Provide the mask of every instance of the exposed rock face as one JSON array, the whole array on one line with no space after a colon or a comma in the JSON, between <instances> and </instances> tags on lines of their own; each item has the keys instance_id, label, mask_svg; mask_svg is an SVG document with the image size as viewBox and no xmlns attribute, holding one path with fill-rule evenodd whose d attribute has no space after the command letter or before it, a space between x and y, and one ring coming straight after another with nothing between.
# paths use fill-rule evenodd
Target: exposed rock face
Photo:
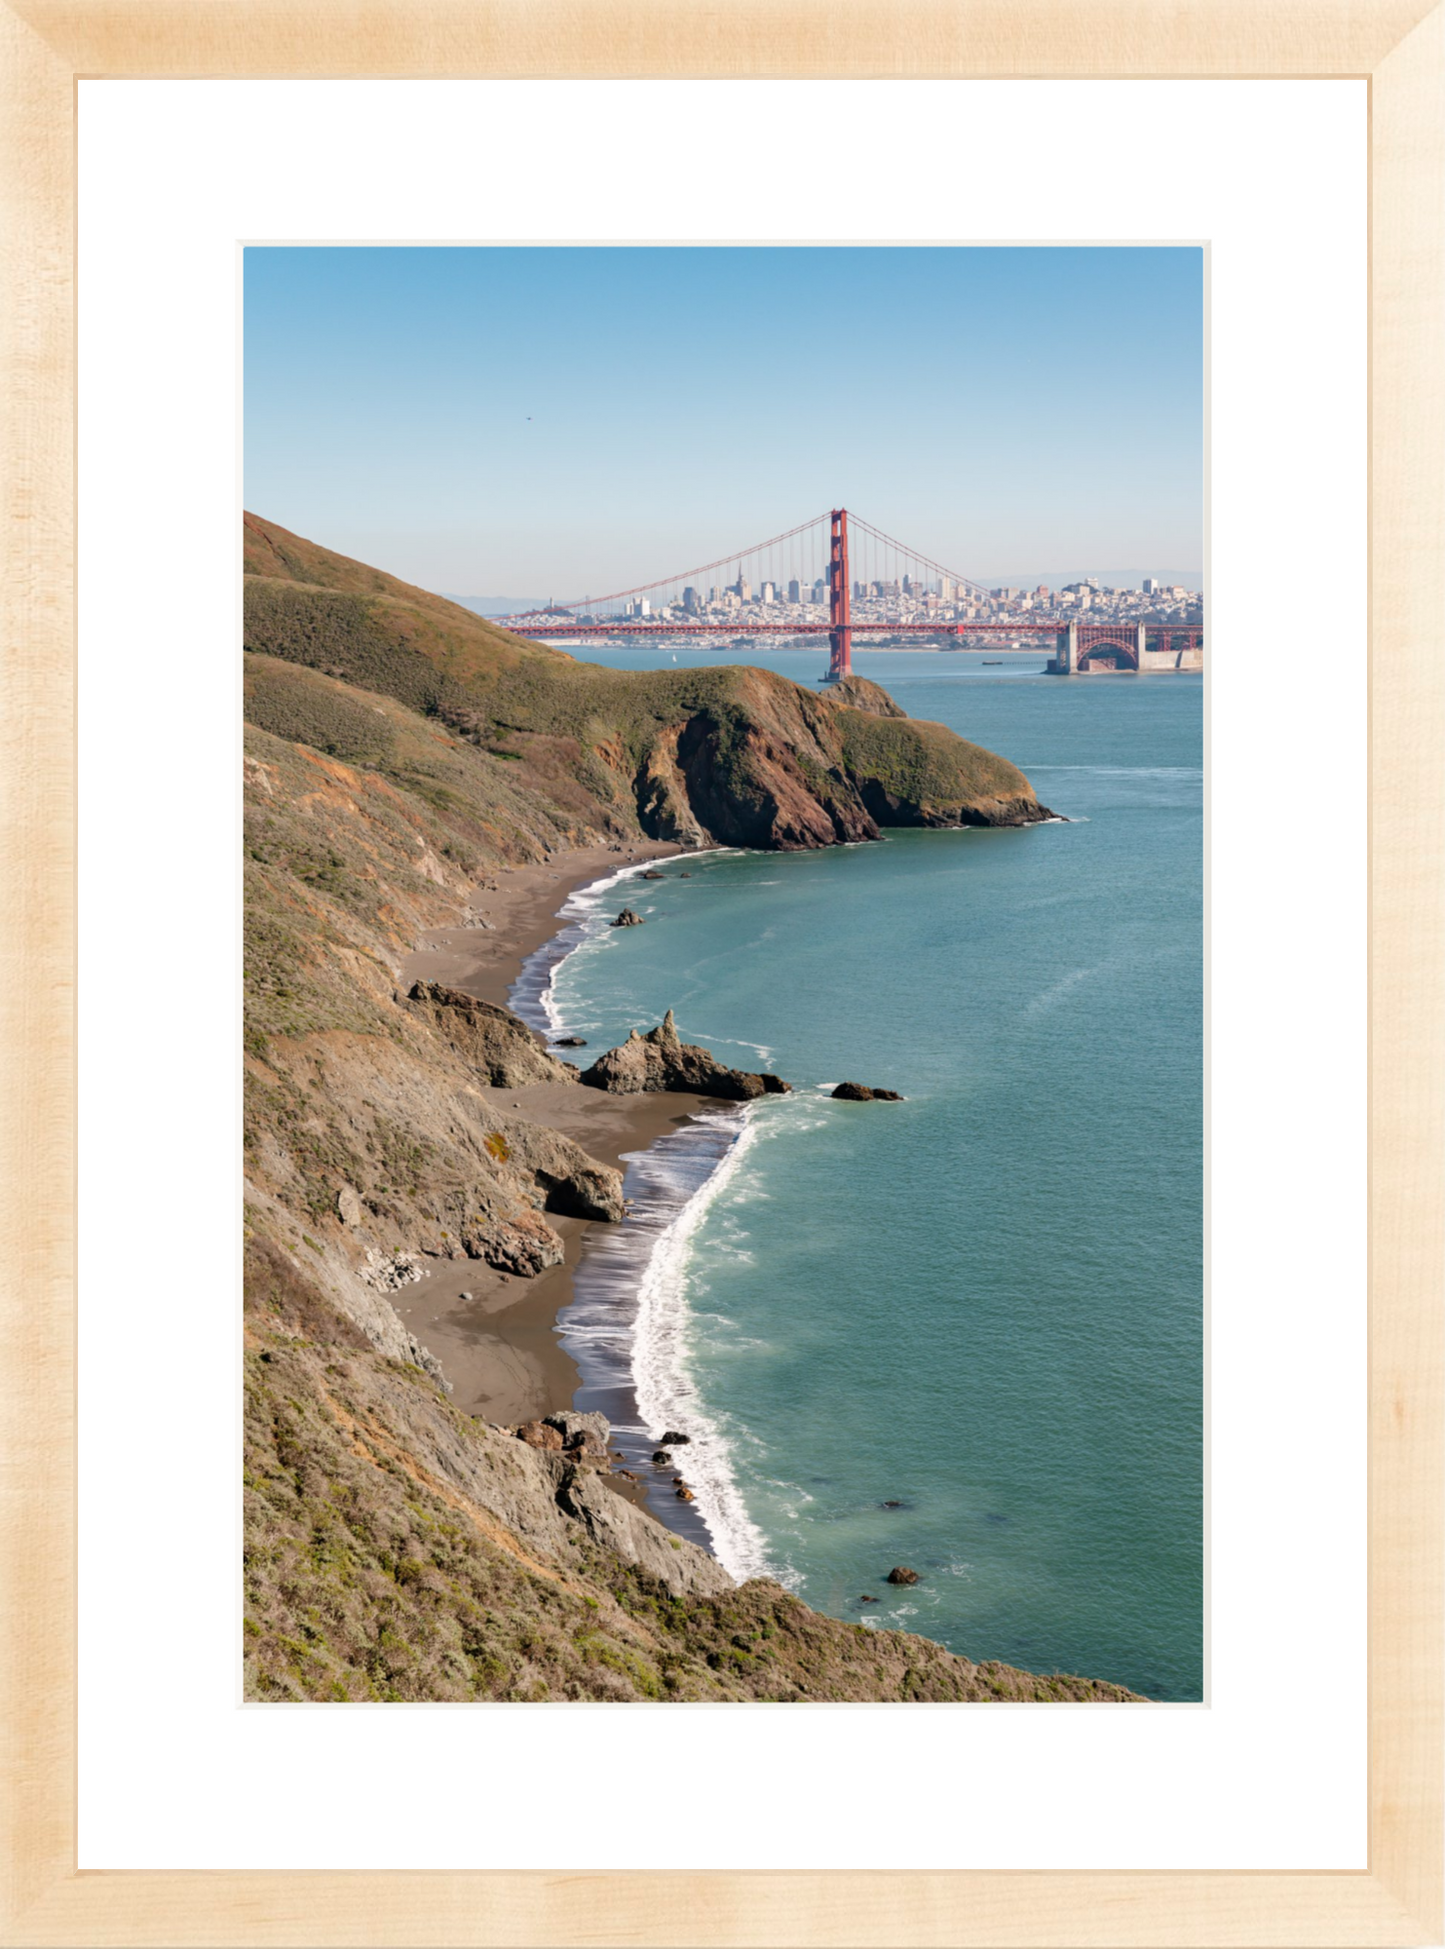
<instances>
[{"instance_id":1,"label":"exposed rock face","mask_svg":"<svg viewBox=\"0 0 1445 1949\"><path fill-rule=\"evenodd\" d=\"M536 1213L521 1211L509 1220L497 1223L467 1221L462 1230L462 1244L469 1256L480 1258L494 1267L521 1277L531 1277L564 1260L563 1240Z\"/></svg>"},{"instance_id":2,"label":"exposed rock face","mask_svg":"<svg viewBox=\"0 0 1445 1949\"><path fill-rule=\"evenodd\" d=\"M766 1094L790 1092L791 1086L773 1074L738 1071L720 1063L701 1046L683 1044L678 1036L673 1011L669 1009L662 1024L642 1035L633 1030L626 1043L600 1057L581 1077L583 1084L615 1094L629 1094L674 1091L694 1093L734 1100L749 1100Z\"/></svg>"},{"instance_id":3,"label":"exposed rock face","mask_svg":"<svg viewBox=\"0 0 1445 1949\"><path fill-rule=\"evenodd\" d=\"M907 1566L900 1565L891 1569L887 1575L886 1580L889 1584L899 1586L910 1586L920 1582L919 1573Z\"/></svg>"},{"instance_id":4,"label":"exposed rock face","mask_svg":"<svg viewBox=\"0 0 1445 1949\"><path fill-rule=\"evenodd\" d=\"M876 1089L846 1080L830 1092L832 1099L856 1102L885 1101L900 1101L904 1100L900 1093L884 1089Z\"/></svg>"},{"instance_id":5,"label":"exposed rock face","mask_svg":"<svg viewBox=\"0 0 1445 1949\"><path fill-rule=\"evenodd\" d=\"M676 1595L717 1594L734 1589L733 1580L717 1561L695 1545L674 1537L655 1520L620 1495L594 1470L574 1464L565 1456L544 1458L556 1474L555 1507L580 1523L593 1542L652 1575Z\"/></svg>"},{"instance_id":6,"label":"exposed rock face","mask_svg":"<svg viewBox=\"0 0 1445 1949\"><path fill-rule=\"evenodd\" d=\"M489 1130L488 1143L494 1155L500 1152L509 1170L531 1180L543 1194L544 1209L563 1215L620 1224L625 1215L622 1173L593 1159L580 1145L553 1129L519 1116L504 1116L493 1110L488 1116ZM576 1081L574 1073L568 1071L568 1080Z\"/></svg>"},{"instance_id":7,"label":"exposed rock face","mask_svg":"<svg viewBox=\"0 0 1445 1949\"><path fill-rule=\"evenodd\" d=\"M409 999L423 1015L478 1072L483 1080L496 1087L520 1087L533 1082L567 1080L566 1067L548 1053L544 1040L508 1010L436 982L417 980L409 990Z\"/></svg>"},{"instance_id":8,"label":"exposed rock face","mask_svg":"<svg viewBox=\"0 0 1445 1949\"><path fill-rule=\"evenodd\" d=\"M561 1434L563 1448L569 1451L576 1451L602 1461L606 1459L610 1434L610 1424L605 1416L598 1412L582 1412L574 1410L561 1410L546 1416L546 1425Z\"/></svg>"},{"instance_id":9,"label":"exposed rock face","mask_svg":"<svg viewBox=\"0 0 1445 1949\"><path fill-rule=\"evenodd\" d=\"M678 748L683 725L674 723L660 727L639 769L636 787L636 812L641 829L652 836L693 848L706 847L711 840L689 802L687 780L679 763Z\"/></svg>"},{"instance_id":10,"label":"exposed rock face","mask_svg":"<svg viewBox=\"0 0 1445 1949\"><path fill-rule=\"evenodd\" d=\"M533 1448L552 1450L560 1453L563 1447L563 1439L560 1430L546 1422L536 1419L520 1423L515 1430L517 1438Z\"/></svg>"},{"instance_id":11,"label":"exposed rock face","mask_svg":"<svg viewBox=\"0 0 1445 1949\"><path fill-rule=\"evenodd\" d=\"M644 919L629 907L624 907L619 914L610 924L616 928L634 927L644 924Z\"/></svg>"}]
</instances>

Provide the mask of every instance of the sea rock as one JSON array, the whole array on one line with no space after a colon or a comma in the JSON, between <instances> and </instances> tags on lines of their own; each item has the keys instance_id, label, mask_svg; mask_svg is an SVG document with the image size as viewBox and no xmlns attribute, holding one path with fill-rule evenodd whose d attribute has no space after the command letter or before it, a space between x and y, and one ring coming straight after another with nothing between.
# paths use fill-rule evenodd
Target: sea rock
<instances>
[{"instance_id":1,"label":"sea rock","mask_svg":"<svg viewBox=\"0 0 1445 1949\"><path fill-rule=\"evenodd\" d=\"M705 1048L680 1042L672 1009L668 1010L662 1024L642 1035L632 1030L626 1043L604 1054L580 1077L583 1084L617 1094L677 1091L746 1101L770 1093L788 1093L792 1087L774 1074L737 1071L717 1061Z\"/></svg>"},{"instance_id":2,"label":"sea rock","mask_svg":"<svg viewBox=\"0 0 1445 1949\"><path fill-rule=\"evenodd\" d=\"M560 1410L545 1416L545 1424L560 1435L562 1447L568 1451L576 1450L591 1456L605 1459L610 1437L610 1422L599 1412L580 1412L572 1410Z\"/></svg>"},{"instance_id":3,"label":"sea rock","mask_svg":"<svg viewBox=\"0 0 1445 1949\"><path fill-rule=\"evenodd\" d=\"M887 1574L886 1581L893 1585L907 1586L917 1584L920 1580L919 1573L907 1566L899 1565L891 1569Z\"/></svg>"},{"instance_id":4,"label":"sea rock","mask_svg":"<svg viewBox=\"0 0 1445 1949\"><path fill-rule=\"evenodd\" d=\"M629 907L624 907L619 914L610 924L615 928L631 927L644 924L644 918Z\"/></svg>"},{"instance_id":5,"label":"sea rock","mask_svg":"<svg viewBox=\"0 0 1445 1949\"><path fill-rule=\"evenodd\" d=\"M407 994L413 1009L427 1021L494 1087L516 1088L532 1082L566 1080L566 1067L548 1052L544 1040L510 1011L460 991L432 981L417 980Z\"/></svg>"},{"instance_id":6,"label":"sea rock","mask_svg":"<svg viewBox=\"0 0 1445 1949\"><path fill-rule=\"evenodd\" d=\"M690 1435L674 1430L668 1430L659 1438L660 1446L667 1448L684 1445L688 1445L691 1441Z\"/></svg>"},{"instance_id":7,"label":"sea rock","mask_svg":"<svg viewBox=\"0 0 1445 1949\"><path fill-rule=\"evenodd\" d=\"M515 1431L517 1438L533 1448L560 1452L564 1446L563 1437L559 1430L549 1423L538 1420L531 1420L518 1425Z\"/></svg>"},{"instance_id":8,"label":"sea rock","mask_svg":"<svg viewBox=\"0 0 1445 1949\"><path fill-rule=\"evenodd\" d=\"M900 1094L891 1090L873 1088L849 1081L845 1081L833 1089L830 1096L836 1100L859 1102L880 1101L900 1101L904 1100Z\"/></svg>"},{"instance_id":9,"label":"sea rock","mask_svg":"<svg viewBox=\"0 0 1445 1949\"><path fill-rule=\"evenodd\" d=\"M679 1485L675 1492L677 1499L685 1503L690 1503L695 1500L694 1493L685 1485Z\"/></svg>"},{"instance_id":10,"label":"sea rock","mask_svg":"<svg viewBox=\"0 0 1445 1949\"><path fill-rule=\"evenodd\" d=\"M645 880L655 881L659 881L667 877L659 871L650 870L644 872L640 877Z\"/></svg>"},{"instance_id":11,"label":"sea rock","mask_svg":"<svg viewBox=\"0 0 1445 1949\"><path fill-rule=\"evenodd\" d=\"M655 1465L661 1467L670 1465L673 1458L669 1450L660 1448L652 1454L652 1460Z\"/></svg>"},{"instance_id":12,"label":"sea rock","mask_svg":"<svg viewBox=\"0 0 1445 1949\"><path fill-rule=\"evenodd\" d=\"M573 1035L556 1038L554 1046L561 1047L586 1047L586 1039Z\"/></svg>"}]
</instances>

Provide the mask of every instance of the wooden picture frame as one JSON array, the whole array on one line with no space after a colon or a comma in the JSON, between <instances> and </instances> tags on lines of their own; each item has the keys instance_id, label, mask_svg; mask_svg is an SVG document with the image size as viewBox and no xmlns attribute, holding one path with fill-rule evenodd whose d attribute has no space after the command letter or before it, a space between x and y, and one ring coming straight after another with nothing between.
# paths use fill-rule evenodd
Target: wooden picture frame
<instances>
[{"instance_id":1,"label":"wooden picture frame","mask_svg":"<svg viewBox=\"0 0 1445 1949\"><path fill-rule=\"evenodd\" d=\"M1442 1221L1445 1221L1445 6L1423 0L1206 0L1186 11L1153 0L13 0L3 6L3 695L4 1635L0 1666L4 1944L1338 1944L1438 1943L1442 1932ZM74 126L78 77L1367 77L1371 97L1371 1247L1369 1865L1365 1872L78 1872L75 1863L74 1042Z\"/></svg>"}]
</instances>

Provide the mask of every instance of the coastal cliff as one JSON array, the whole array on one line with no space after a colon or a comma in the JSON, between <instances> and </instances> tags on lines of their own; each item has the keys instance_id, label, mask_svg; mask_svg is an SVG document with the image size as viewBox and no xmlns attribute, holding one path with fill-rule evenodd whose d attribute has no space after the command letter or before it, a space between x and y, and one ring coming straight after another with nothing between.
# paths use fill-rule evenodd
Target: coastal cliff
<instances>
[{"instance_id":1,"label":"coastal cliff","mask_svg":"<svg viewBox=\"0 0 1445 1949\"><path fill-rule=\"evenodd\" d=\"M599 834L796 850L878 837L884 825L1021 825L1049 816L1016 766L938 725L910 721L879 687L856 677L836 692L810 690L770 671L732 664L654 672L610 671L511 635L463 608L312 544L250 514L245 517L246 650L324 673L351 686L387 696L517 768L518 783L545 795L571 822Z\"/></svg>"},{"instance_id":2,"label":"coastal cliff","mask_svg":"<svg viewBox=\"0 0 1445 1949\"><path fill-rule=\"evenodd\" d=\"M499 1002L408 969L419 941L494 943L483 910L556 859L627 856L724 839L769 846L811 846L876 835L878 822L1012 824L1044 816L1021 773L994 755L899 715L884 693L860 681L841 705L763 672L724 668L629 680L508 637L453 605L249 518L246 706L246 1685L253 1699L1124 1699L1121 1687L960 1659L923 1639L821 1617L766 1580L737 1587L710 1555L656 1523L600 1454L538 1446L467 1411L436 1354L407 1322L407 1296L440 1265L507 1302L557 1269L579 1224L623 1221L621 1174L531 1105L585 1101L594 1123L672 1089L725 1088L740 1096L787 1086L726 1070L664 1025L578 1073Z\"/></svg>"}]
</instances>

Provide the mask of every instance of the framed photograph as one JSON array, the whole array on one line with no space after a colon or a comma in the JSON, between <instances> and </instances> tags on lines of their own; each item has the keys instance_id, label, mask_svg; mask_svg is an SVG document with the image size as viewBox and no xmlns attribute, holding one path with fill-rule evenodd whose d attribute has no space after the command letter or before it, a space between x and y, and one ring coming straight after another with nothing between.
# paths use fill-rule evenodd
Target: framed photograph
<instances>
[{"instance_id":1,"label":"framed photograph","mask_svg":"<svg viewBox=\"0 0 1445 1949\"><path fill-rule=\"evenodd\" d=\"M385 7L292 14L23 6L6 13L6 870L15 957L4 995L8 1281L5 1942L1413 1943L1440 1939L1442 928L1442 178L1440 9L1035 12Z\"/></svg>"}]
</instances>

